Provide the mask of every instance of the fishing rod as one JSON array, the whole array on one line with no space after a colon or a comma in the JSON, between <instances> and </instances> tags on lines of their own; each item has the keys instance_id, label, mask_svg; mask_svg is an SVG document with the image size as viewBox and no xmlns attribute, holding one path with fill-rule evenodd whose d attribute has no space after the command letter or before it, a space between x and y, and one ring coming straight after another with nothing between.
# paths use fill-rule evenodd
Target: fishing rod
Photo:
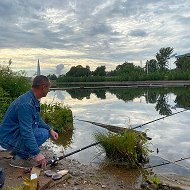
<instances>
[{"instance_id":1,"label":"fishing rod","mask_svg":"<svg viewBox=\"0 0 190 190\"><path fill-rule=\"evenodd\" d=\"M165 161L170 162L170 163L180 167L182 167L186 169L190 170L190 167L184 166L183 165L176 163L178 162L172 161L170 160L157 155L155 156L162 159ZM160 165L159 163L158 165ZM163 164L163 163L162 162L162 164ZM149 167L150 167L150 166L149 165Z\"/></svg>"},{"instance_id":2,"label":"fishing rod","mask_svg":"<svg viewBox=\"0 0 190 190\"><path fill-rule=\"evenodd\" d=\"M67 157L79 152L86 149L96 145L100 143L101 142L96 142L94 143L93 143L89 145L74 151L69 153L62 156L60 156L48 161L47 164L52 165L50 166L54 166L58 163L56 162L59 161ZM39 164L38 166L40 166Z\"/></svg>"},{"instance_id":3,"label":"fishing rod","mask_svg":"<svg viewBox=\"0 0 190 190\"><path fill-rule=\"evenodd\" d=\"M178 162L184 161L185 160L190 159L190 156L187 157L178 159L179 160L172 161L174 162L167 160L169 161L165 162L151 166L148 166L143 169L146 169L153 168L161 166L170 164L174 164ZM189 167L188 169L190 169ZM166 159L165 158L165 160L166 160ZM180 166L181 166L181 165L180 164Z\"/></svg>"},{"instance_id":4,"label":"fishing rod","mask_svg":"<svg viewBox=\"0 0 190 190\"><path fill-rule=\"evenodd\" d=\"M107 129L113 132L119 133L117 132L122 132L126 129L125 128L112 125L105 124L101 123L93 122L93 121L78 119L74 119L76 120L86 122L102 127ZM157 121L171 116L174 115L179 114L179 113L187 111L187 109L183 109L185 110L182 110L178 112L176 112L172 114L158 118L154 120L148 122L137 126L130 129L135 129L140 128L144 126Z\"/></svg>"},{"instance_id":5,"label":"fishing rod","mask_svg":"<svg viewBox=\"0 0 190 190\"><path fill-rule=\"evenodd\" d=\"M57 157L55 159L49 160L47 164L50 164L52 166L56 165L57 161L59 161L65 158L81 151L96 145L100 144L100 140L99 142L96 142L84 147L74 151L63 156ZM143 124L133 128L131 129L134 129L147 125L151 123L165 118L171 116L182 112L187 111L185 108L184 110L171 114L172 115L162 117L149 122ZM96 122L87 121L85 120L81 120L77 119L77 120L91 123L96 125ZM99 127L101 123L98 123L98 125ZM104 123L103 125L105 125Z\"/></svg>"},{"instance_id":6,"label":"fishing rod","mask_svg":"<svg viewBox=\"0 0 190 190\"><path fill-rule=\"evenodd\" d=\"M143 127L143 126L154 122L165 118L169 117L173 115L179 114L179 113L187 111L187 109L183 109L185 110L182 110L178 112L176 112L172 114L162 117L159 118L151 121L138 126L131 128L134 129L135 129Z\"/></svg>"}]
</instances>

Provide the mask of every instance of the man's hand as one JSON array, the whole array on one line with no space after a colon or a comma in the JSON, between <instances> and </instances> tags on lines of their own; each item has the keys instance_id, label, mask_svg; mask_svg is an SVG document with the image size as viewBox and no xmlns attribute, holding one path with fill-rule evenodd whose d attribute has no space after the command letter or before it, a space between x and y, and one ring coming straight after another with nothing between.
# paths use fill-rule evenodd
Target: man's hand
<instances>
[{"instance_id":1,"label":"man's hand","mask_svg":"<svg viewBox=\"0 0 190 190\"><path fill-rule=\"evenodd\" d=\"M47 160L46 159L42 154L38 154L34 159L39 165L41 165L42 168L45 168L47 164Z\"/></svg>"},{"instance_id":2,"label":"man's hand","mask_svg":"<svg viewBox=\"0 0 190 190\"><path fill-rule=\"evenodd\" d=\"M58 133L56 132L52 129L50 130L50 134L54 140L57 140L58 138Z\"/></svg>"}]
</instances>

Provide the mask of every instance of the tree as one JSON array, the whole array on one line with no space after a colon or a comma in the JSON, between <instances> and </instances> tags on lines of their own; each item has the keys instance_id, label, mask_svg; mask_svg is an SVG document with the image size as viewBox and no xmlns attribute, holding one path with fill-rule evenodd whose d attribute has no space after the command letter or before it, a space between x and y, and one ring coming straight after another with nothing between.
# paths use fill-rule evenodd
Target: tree
<instances>
[{"instance_id":1,"label":"tree","mask_svg":"<svg viewBox=\"0 0 190 190\"><path fill-rule=\"evenodd\" d=\"M66 74L67 77L79 77L90 76L91 74L90 67L89 66L85 66L87 67L85 68L80 65L78 65L75 67L76 66L71 67L71 68Z\"/></svg>"},{"instance_id":2,"label":"tree","mask_svg":"<svg viewBox=\"0 0 190 190\"><path fill-rule=\"evenodd\" d=\"M156 72L158 69L158 64L156 60L155 59L151 59L151 60L148 61L148 59L145 65L145 69L147 73L150 72Z\"/></svg>"},{"instance_id":3,"label":"tree","mask_svg":"<svg viewBox=\"0 0 190 190\"><path fill-rule=\"evenodd\" d=\"M156 53L156 57L159 69L161 70L165 70L167 69L169 65L168 64L168 60L169 60L171 55L173 52L173 48L169 47L165 48L161 48L157 54Z\"/></svg>"},{"instance_id":4,"label":"tree","mask_svg":"<svg viewBox=\"0 0 190 190\"><path fill-rule=\"evenodd\" d=\"M97 67L93 73L94 76L106 76L106 70L105 72L106 67L104 66L99 66L101 67Z\"/></svg>"},{"instance_id":5,"label":"tree","mask_svg":"<svg viewBox=\"0 0 190 190\"><path fill-rule=\"evenodd\" d=\"M47 77L51 80L56 80L57 78L58 77L54 74L51 75L52 74L47 75Z\"/></svg>"},{"instance_id":6,"label":"tree","mask_svg":"<svg viewBox=\"0 0 190 190\"><path fill-rule=\"evenodd\" d=\"M190 70L190 60L187 56L183 56L178 58L177 59L174 63L176 64L176 67L177 69L185 71Z\"/></svg>"}]
</instances>

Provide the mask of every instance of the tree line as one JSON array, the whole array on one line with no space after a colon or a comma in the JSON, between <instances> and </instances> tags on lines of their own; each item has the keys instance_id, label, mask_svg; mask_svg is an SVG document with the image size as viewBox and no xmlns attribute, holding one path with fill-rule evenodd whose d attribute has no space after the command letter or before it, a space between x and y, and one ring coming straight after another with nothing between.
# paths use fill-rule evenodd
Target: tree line
<instances>
[{"instance_id":1,"label":"tree line","mask_svg":"<svg viewBox=\"0 0 190 190\"><path fill-rule=\"evenodd\" d=\"M156 80L190 80L190 58L185 55L177 58L175 62L176 68L171 70L169 63L170 59L176 54L173 54L174 49L170 47L165 47L167 48L162 48L156 53L155 58L146 61L145 67L136 66L134 63L128 62L125 61L123 64L116 66L115 70L106 71L106 66L99 66L93 71L91 71L89 66L84 67L81 65L74 66L70 68L70 69L66 74L58 76L58 78L55 74L47 76L52 80L56 80L56 82L89 82L112 81L133 81Z\"/></svg>"}]
</instances>

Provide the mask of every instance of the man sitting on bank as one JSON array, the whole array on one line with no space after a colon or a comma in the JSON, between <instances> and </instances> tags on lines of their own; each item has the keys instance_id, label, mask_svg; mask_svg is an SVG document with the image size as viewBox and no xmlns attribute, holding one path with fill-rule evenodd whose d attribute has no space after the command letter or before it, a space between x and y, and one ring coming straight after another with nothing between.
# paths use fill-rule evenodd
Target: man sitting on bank
<instances>
[{"instance_id":1,"label":"man sitting on bank","mask_svg":"<svg viewBox=\"0 0 190 190\"><path fill-rule=\"evenodd\" d=\"M0 126L0 145L4 148L11 151L15 155L11 161L10 165L16 167L25 168L32 167L34 163L39 164L43 167L46 167L47 161L43 154L40 153L39 146L43 144L51 135L54 140L58 139L58 134L48 125L41 119L40 114L40 99L46 96L49 91L50 83L49 79L46 76L40 75L34 78L31 90L20 96L15 100L11 104L7 110L2 122Z\"/></svg>"}]
</instances>

